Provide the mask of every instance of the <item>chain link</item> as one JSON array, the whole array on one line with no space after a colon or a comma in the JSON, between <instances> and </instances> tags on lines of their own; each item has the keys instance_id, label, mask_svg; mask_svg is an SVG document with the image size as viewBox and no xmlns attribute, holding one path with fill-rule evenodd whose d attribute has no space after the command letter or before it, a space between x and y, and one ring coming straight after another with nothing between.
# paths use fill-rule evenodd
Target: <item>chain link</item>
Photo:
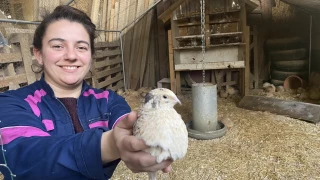
<instances>
[{"instance_id":1,"label":"chain link","mask_svg":"<svg viewBox=\"0 0 320 180\"><path fill-rule=\"evenodd\" d=\"M205 40L206 42L205 33L205 0L200 0L201 16L201 30L202 40L201 38L202 44L202 70L203 86L205 83L205 70L204 66L205 60L205 48L206 44Z\"/></svg>"}]
</instances>

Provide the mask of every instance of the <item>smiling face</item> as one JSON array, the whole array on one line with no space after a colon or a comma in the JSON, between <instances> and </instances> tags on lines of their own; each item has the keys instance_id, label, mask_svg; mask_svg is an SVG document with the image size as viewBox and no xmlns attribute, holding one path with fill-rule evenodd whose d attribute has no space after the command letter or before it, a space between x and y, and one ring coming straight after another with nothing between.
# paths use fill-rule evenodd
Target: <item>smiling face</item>
<instances>
[{"instance_id":1,"label":"smiling face","mask_svg":"<svg viewBox=\"0 0 320 180\"><path fill-rule=\"evenodd\" d=\"M46 82L54 89L54 87L61 89L68 89L81 88L83 80L85 76L89 71L91 66L91 57L90 40L89 35L83 25L77 22L72 22L68 20L60 19L62 20L55 21L48 26L42 40L42 51L34 49L34 53L38 61L38 63L43 65L44 69L44 73Z\"/></svg>"}]
</instances>

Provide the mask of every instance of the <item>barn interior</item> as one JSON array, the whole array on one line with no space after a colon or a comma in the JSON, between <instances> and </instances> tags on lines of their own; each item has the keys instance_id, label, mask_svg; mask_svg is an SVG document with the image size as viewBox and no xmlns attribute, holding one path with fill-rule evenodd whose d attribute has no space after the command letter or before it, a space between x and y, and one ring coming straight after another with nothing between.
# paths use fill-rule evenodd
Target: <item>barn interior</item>
<instances>
[{"instance_id":1,"label":"barn interior","mask_svg":"<svg viewBox=\"0 0 320 180\"><path fill-rule=\"evenodd\" d=\"M38 65L32 51L32 40L34 31L45 12L51 11L61 3L78 8L87 13L98 28L91 72L87 75L85 81L95 88L112 89L125 98L133 110L138 110L147 92L156 87L162 87L170 89L177 94L183 105L174 106L187 125L194 121L194 86L207 83L214 85L214 94L204 107L214 105L213 110L220 127L203 136L189 137L189 147L187 156L183 159L173 163L171 173L158 173L158 179L315 179L319 178L320 136L320 105L320 2L316 0L150 0L51 0L50 2L41 0L1 0L0 8L0 92L17 89L32 83L40 78L41 74L38 70ZM146 173L133 173L121 162L111 179L146 179Z\"/></svg>"}]
</instances>

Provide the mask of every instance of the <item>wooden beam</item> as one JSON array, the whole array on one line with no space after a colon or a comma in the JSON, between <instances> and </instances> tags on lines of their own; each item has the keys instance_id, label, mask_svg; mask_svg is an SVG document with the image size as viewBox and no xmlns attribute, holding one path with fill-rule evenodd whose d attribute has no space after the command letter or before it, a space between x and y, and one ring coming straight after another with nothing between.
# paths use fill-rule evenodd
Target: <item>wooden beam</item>
<instances>
[{"instance_id":1,"label":"wooden beam","mask_svg":"<svg viewBox=\"0 0 320 180\"><path fill-rule=\"evenodd\" d=\"M176 83L176 94L179 95L181 94L181 82L180 71L176 71L175 73Z\"/></svg>"},{"instance_id":2,"label":"wooden beam","mask_svg":"<svg viewBox=\"0 0 320 180\"><path fill-rule=\"evenodd\" d=\"M117 57L117 58L110 60L109 58L105 60L93 63L95 64L95 68L99 69L97 68L99 68L108 66L121 63L122 61L120 57Z\"/></svg>"},{"instance_id":3,"label":"wooden beam","mask_svg":"<svg viewBox=\"0 0 320 180\"><path fill-rule=\"evenodd\" d=\"M173 51L172 46L172 31L170 30L168 30L168 44L169 60L170 80L171 90L175 93L177 92L176 89L175 75L174 68Z\"/></svg>"},{"instance_id":4,"label":"wooden beam","mask_svg":"<svg viewBox=\"0 0 320 180\"><path fill-rule=\"evenodd\" d=\"M245 49L245 64L244 87L244 95L248 95L249 94L250 82L250 48L249 50L250 42L250 27L248 26L246 26L245 30L244 28L245 38L245 44L246 42Z\"/></svg>"},{"instance_id":5,"label":"wooden beam","mask_svg":"<svg viewBox=\"0 0 320 180\"><path fill-rule=\"evenodd\" d=\"M258 46L258 33L257 26L253 26L254 35L253 36L253 41L254 47L253 51L254 51L253 57L254 61L254 87L256 90L259 86L259 59L258 55L259 51Z\"/></svg>"},{"instance_id":6,"label":"wooden beam","mask_svg":"<svg viewBox=\"0 0 320 180\"><path fill-rule=\"evenodd\" d=\"M22 60L22 58L21 53L1 53L0 58L0 64L7 63L17 62L21 62Z\"/></svg>"},{"instance_id":7,"label":"wooden beam","mask_svg":"<svg viewBox=\"0 0 320 180\"><path fill-rule=\"evenodd\" d=\"M30 51L30 44L28 34L23 34L23 33L19 35L20 39L20 43L22 58L23 58L24 66L28 82L28 84L30 84L36 81L36 77L34 72L33 72L31 67L32 63L32 55Z\"/></svg>"},{"instance_id":8,"label":"wooden beam","mask_svg":"<svg viewBox=\"0 0 320 180\"><path fill-rule=\"evenodd\" d=\"M124 85L123 81L119 81L116 86L115 86L108 88L114 91L118 90L119 89L124 87Z\"/></svg>"},{"instance_id":9,"label":"wooden beam","mask_svg":"<svg viewBox=\"0 0 320 180\"><path fill-rule=\"evenodd\" d=\"M120 45L120 41L116 41L112 42L99 42L95 43L95 48L106 48L119 47Z\"/></svg>"},{"instance_id":10,"label":"wooden beam","mask_svg":"<svg viewBox=\"0 0 320 180\"><path fill-rule=\"evenodd\" d=\"M9 83L12 82L15 84L17 84L26 83L27 81L27 79L26 74L21 74L17 75L4 77L1 78L0 84L0 88L9 86Z\"/></svg>"},{"instance_id":11,"label":"wooden beam","mask_svg":"<svg viewBox=\"0 0 320 180\"><path fill-rule=\"evenodd\" d=\"M112 56L121 55L121 50L118 48L114 50L109 50L100 52L96 52L94 56L93 57L94 59L108 57Z\"/></svg>"},{"instance_id":12,"label":"wooden beam","mask_svg":"<svg viewBox=\"0 0 320 180\"><path fill-rule=\"evenodd\" d=\"M182 71L197 70L201 70L206 69L204 70L220 69L237 68L244 68L245 66L245 62L243 61L234 61L230 62L208 62L204 63L204 67L203 68L202 64L186 64L188 63L182 64L176 64L175 66L175 70L178 71Z\"/></svg>"},{"instance_id":13,"label":"wooden beam","mask_svg":"<svg viewBox=\"0 0 320 180\"><path fill-rule=\"evenodd\" d=\"M176 1L166 10L159 16L157 17L160 19L165 23L166 22L170 19L173 12L175 10L183 3L187 0L178 0Z\"/></svg>"},{"instance_id":14,"label":"wooden beam","mask_svg":"<svg viewBox=\"0 0 320 180\"><path fill-rule=\"evenodd\" d=\"M102 88L107 86L118 81L122 80L123 78L123 76L119 76L121 75L114 77L105 81L101 82L97 84L97 88Z\"/></svg>"},{"instance_id":15,"label":"wooden beam","mask_svg":"<svg viewBox=\"0 0 320 180\"><path fill-rule=\"evenodd\" d=\"M90 17L92 21L97 27L97 29L98 29L102 28L100 27L99 18L100 1L100 0L91 0L90 3L91 1L90 12Z\"/></svg>"},{"instance_id":16,"label":"wooden beam","mask_svg":"<svg viewBox=\"0 0 320 180\"><path fill-rule=\"evenodd\" d=\"M117 68L112 68L107 71L104 70L99 72L96 72L95 75L97 79L108 76L112 74L121 72L122 71L122 67L115 67Z\"/></svg>"},{"instance_id":17,"label":"wooden beam","mask_svg":"<svg viewBox=\"0 0 320 180\"><path fill-rule=\"evenodd\" d=\"M310 122L317 123L320 121L320 106L314 104L295 101L287 100L283 100L275 98L272 98L260 96L255 96L249 95L251 96L244 96L238 105L241 108L258 111L265 111L273 113L280 115L284 115L289 117L306 121Z\"/></svg>"},{"instance_id":18,"label":"wooden beam","mask_svg":"<svg viewBox=\"0 0 320 180\"><path fill-rule=\"evenodd\" d=\"M145 70L147 66L146 67L148 51L149 51L150 38L149 34L150 35L151 28L154 11L155 10L152 10L147 13L145 29L145 33L142 34L143 38L142 41L143 44L142 49L142 57L140 67L141 65L140 74L140 82L139 87L142 87L143 81L145 74Z\"/></svg>"}]
</instances>

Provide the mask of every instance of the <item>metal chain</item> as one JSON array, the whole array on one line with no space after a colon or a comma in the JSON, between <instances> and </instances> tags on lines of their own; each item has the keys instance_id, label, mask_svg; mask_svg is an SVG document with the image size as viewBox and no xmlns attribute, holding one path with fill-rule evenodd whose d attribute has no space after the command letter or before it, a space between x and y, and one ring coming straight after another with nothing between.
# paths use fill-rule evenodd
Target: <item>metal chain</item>
<instances>
[{"instance_id":1,"label":"metal chain","mask_svg":"<svg viewBox=\"0 0 320 180\"><path fill-rule=\"evenodd\" d=\"M205 39L206 41L205 36L205 0L200 0L201 16L201 30L202 40L201 38L202 44L202 70L203 86L205 83L205 70L204 66L205 60Z\"/></svg>"}]
</instances>

